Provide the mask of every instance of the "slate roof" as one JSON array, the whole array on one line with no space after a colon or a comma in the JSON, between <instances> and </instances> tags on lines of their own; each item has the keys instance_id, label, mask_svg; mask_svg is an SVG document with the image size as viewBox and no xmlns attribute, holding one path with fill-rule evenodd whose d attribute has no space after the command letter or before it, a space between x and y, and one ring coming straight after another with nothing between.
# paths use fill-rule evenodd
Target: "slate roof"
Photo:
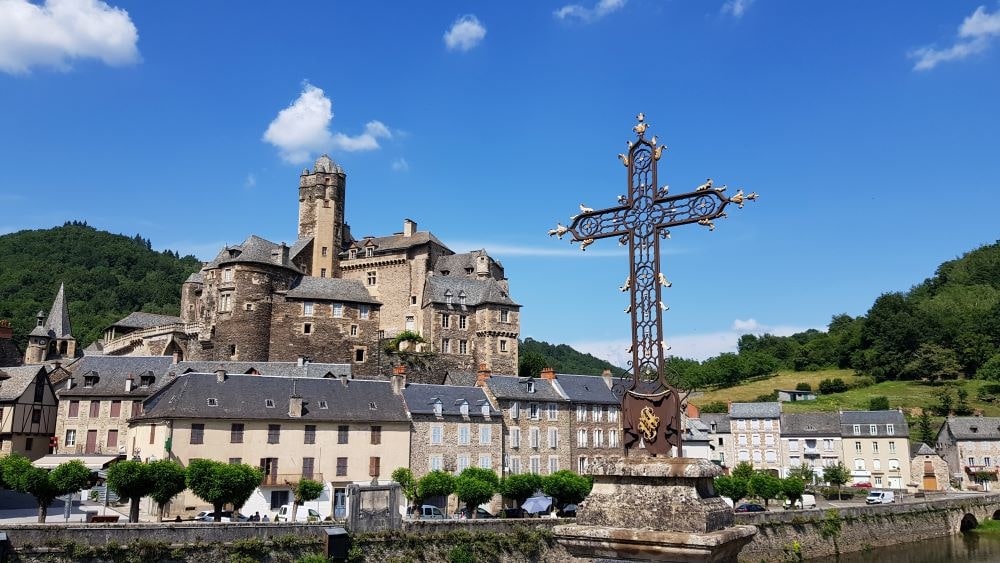
<instances>
[{"instance_id":1,"label":"slate roof","mask_svg":"<svg viewBox=\"0 0 1000 563\"><path fill-rule=\"evenodd\" d=\"M566 374L557 374L556 383L572 403L611 405L617 405L621 402L611 391L603 377L597 376Z\"/></svg>"},{"instance_id":2,"label":"slate roof","mask_svg":"<svg viewBox=\"0 0 1000 563\"><path fill-rule=\"evenodd\" d=\"M949 417L946 422L952 435L957 440L1000 440L1000 417ZM971 430L975 427L976 431Z\"/></svg>"},{"instance_id":3,"label":"slate roof","mask_svg":"<svg viewBox=\"0 0 1000 563\"><path fill-rule=\"evenodd\" d=\"M206 268L216 267L230 263L256 263L282 267L302 273L290 260L282 257L280 245L251 234L243 243L233 246L226 246L217 256L214 260L206 264Z\"/></svg>"},{"instance_id":4,"label":"slate roof","mask_svg":"<svg viewBox=\"0 0 1000 563\"><path fill-rule=\"evenodd\" d=\"M894 410L884 411L844 411L840 412L841 424L842 437L908 437L909 431L906 419L900 411ZM852 427L857 424L862 426L860 434L855 434ZM894 425L894 432L889 434L886 427L889 423ZM874 435L870 433L870 425L876 425L876 431Z\"/></svg>"},{"instance_id":5,"label":"slate roof","mask_svg":"<svg viewBox=\"0 0 1000 563\"><path fill-rule=\"evenodd\" d=\"M103 396L141 397L150 395L168 379L165 373L168 367L173 366L173 358L169 356L123 356L85 355L67 368L73 379L73 387L67 390L63 384L57 391L59 398L70 397ZM154 377L152 385L144 388L140 386L140 378L144 375L150 375ZM92 387L84 387L84 377L95 374L98 378ZM133 375L133 386L131 391L126 392L126 378Z\"/></svg>"},{"instance_id":6,"label":"slate roof","mask_svg":"<svg viewBox=\"0 0 1000 563\"><path fill-rule=\"evenodd\" d=\"M458 371L446 371L444 383L447 385L468 386L473 386L476 384L478 376L476 372Z\"/></svg>"},{"instance_id":7,"label":"slate roof","mask_svg":"<svg viewBox=\"0 0 1000 563\"><path fill-rule=\"evenodd\" d=\"M365 287L360 281L341 279L304 276L297 281L286 293L287 297L299 299L310 299L374 304L381 305L378 301L373 298Z\"/></svg>"},{"instance_id":8,"label":"slate roof","mask_svg":"<svg viewBox=\"0 0 1000 563\"><path fill-rule=\"evenodd\" d=\"M492 259L484 248L470 252L454 254L439 257L436 261L433 268L436 275L441 275L445 271L449 272L453 275L461 275L466 274L466 270L470 269L475 273L478 259L482 255ZM497 265L502 268L502 264L498 261L493 260Z\"/></svg>"},{"instance_id":9,"label":"slate roof","mask_svg":"<svg viewBox=\"0 0 1000 563\"><path fill-rule=\"evenodd\" d=\"M551 384L549 380L538 378L525 378L506 376L499 376L493 375L486 381L491 393L499 399L559 402L567 401ZM527 390L528 381L533 381L535 392L530 394Z\"/></svg>"},{"instance_id":10,"label":"slate roof","mask_svg":"<svg viewBox=\"0 0 1000 563\"><path fill-rule=\"evenodd\" d=\"M201 373L213 373L218 370L223 370L231 374L245 374L255 370L258 374L265 375L287 377L315 378L352 376L352 364L319 363L310 362L300 366L297 362L259 362L237 361L182 361L174 365L169 365L162 374L167 375L172 372L178 375L194 372Z\"/></svg>"},{"instance_id":11,"label":"slate roof","mask_svg":"<svg viewBox=\"0 0 1000 563\"><path fill-rule=\"evenodd\" d=\"M357 247L362 248L370 241L375 245L374 255L402 250L432 242L446 249L448 247L434 235L427 231L418 231L407 237L402 234L398 234L382 237L372 237L355 240L354 243ZM349 256L349 252L345 251L340 253L343 258Z\"/></svg>"},{"instance_id":12,"label":"slate roof","mask_svg":"<svg viewBox=\"0 0 1000 563\"><path fill-rule=\"evenodd\" d=\"M185 282L186 283L199 283L199 284L203 283L203 274L200 272L196 272L189 275Z\"/></svg>"},{"instance_id":13,"label":"slate roof","mask_svg":"<svg viewBox=\"0 0 1000 563\"><path fill-rule=\"evenodd\" d=\"M45 366L37 365L30 365L28 366L8 367L0 368L0 400L6 401L15 400L22 396L27 388L35 379L39 373L45 373Z\"/></svg>"},{"instance_id":14,"label":"slate roof","mask_svg":"<svg viewBox=\"0 0 1000 563\"><path fill-rule=\"evenodd\" d=\"M434 414L434 401L439 399L442 404L442 415L450 415L461 416L460 405L463 400L469 404L469 416L474 417L482 417L482 404L490 405L484 390L479 387L465 387L450 385L408 384L403 392L407 408L413 414ZM490 417L500 416L500 412L490 406Z\"/></svg>"},{"instance_id":15,"label":"slate roof","mask_svg":"<svg viewBox=\"0 0 1000 563\"><path fill-rule=\"evenodd\" d=\"M731 419L752 419L779 418L781 415L780 403L774 402L748 403L734 403L730 404L730 410L729 414Z\"/></svg>"},{"instance_id":16,"label":"slate roof","mask_svg":"<svg viewBox=\"0 0 1000 563\"><path fill-rule=\"evenodd\" d=\"M910 443L910 458L912 459L920 455L938 455L936 451L932 448L926 444L922 442L915 443Z\"/></svg>"},{"instance_id":17,"label":"slate roof","mask_svg":"<svg viewBox=\"0 0 1000 563\"><path fill-rule=\"evenodd\" d=\"M68 308L65 297L64 284L61 283L51 309L44 323L39 326L37 324L29 334L31 336L42 336L52 338L72 338L72 329L70 321ZM40 310L39 317L43 314Z\"/></svg>"},{"instance_id":18,"label":"slate roof","mask_svg":"<svg viewBox=\"0 0 1000 563\"><path fill-rule=\"evenodd\" d=\"M840 436L841 432L840 414L834 413L826 413L817 412L813 413L786 413L781 415L781 436L805 437L816 436Z\"/></svg>"},{"instance_id":19,"label":"slate roof","mask_svg":"<svg viewBox=\"0 0 1000 563\"><path fill-rule=\"evenodd\" d=\"M140 312L133 312L124 318L110 325L116 327L142 329L165 325L174 324L183 322L181 317Z\"/></svg>"},{"instance_id":20,"label":"slate roof","mask_svg":"<svg viewBox=\"0 0 1000 563\"><path fill-rule=\"evenodd\" d=\"M431 276L426 281L423 298L424 306L433 303L447 304L446 292L450 291L452 295L452 303L456 305L460 304L460 296L464 291L465 297L465 305L472 306L477 306L485 303L507 305L517 307L521 306L512 300L497 280L490 278L483 280L452 276Z\"/></svg>"},{"instance_id":21,"label":"slate roof","mask_svg":"<svg viewBox=\"0 0 1000 563\"><path fill-rule=\"evenodd\" d=\"M710 440L709 431L711 429L698 419L693 419L689 418L685 420L685 429L686 431L683 440L685 442L697 441L706 442Z\"/></svg>"},{"instance_id":22,"label":"slate roof","mask_svg":"<svg viewBox=\"0 0 1000 563\"><path fill-rule=\"evenodd\" d=\"M724 413L701 413L700 418L705 425L710 428L712 423L716 422L716 434L730 434L730 419L728 414Z\"/></svg>"},{"instance_id":23,"label":"slate roof","mask_svg":"<svg viewBox=\"0 0 1000 563\"><path fill-rule=\"evenodd\" d=\"M336 421L408 422L402 397L394 394L390 383L386 381L347 380L346 384L338 379L296 378L265 376L232 375L219 383L215 374L188 373L179 376L144 403L144 413L139 419L200 418L212 419L255 420ZM289 399L293 396L303 397L303 413L301 417L289 417ZM208 398L216 398L217 406L208 406ZM266 407L267 398L273 401L274 407ZM320 408L320 401L326 401L328 408Z\"/></svg>"},{"instance_id":24,"label":"slate roof","mask_svg":"<svg viewBox=\"0 0 1000 563\"><path fill-rule=\"evenodd\" d=\"M314 239L314 237L305 237L297 240L291 247L289 251L289 259L294 260Z\"/></svg>"}]
</instances>

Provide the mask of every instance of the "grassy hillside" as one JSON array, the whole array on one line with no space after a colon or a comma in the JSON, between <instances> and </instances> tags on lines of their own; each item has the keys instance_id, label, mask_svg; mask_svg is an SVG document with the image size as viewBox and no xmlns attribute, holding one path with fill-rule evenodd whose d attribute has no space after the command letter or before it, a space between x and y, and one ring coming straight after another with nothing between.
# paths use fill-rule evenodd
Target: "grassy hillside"
<instances>
[{"instance_id":1,"label":"grassy hillside","mask_svg":"<svg viewBox=\"0 0 1000 563\"><path fill-rule=\"evenodd\" d=\"M537 376L542 368L551 367L559 373L564 373L590 375L599 375L606 369L610 369L616 376L623 370L606 361L589 354L582 353L567 345L563 344L556 345L528 338L519 343L520 348L519 353L520 357L519 376Z\"/></svg>"},{"instance_id":2,"label":"grassy hillside","mask_svg":"<svg viewBox=\"0 0 1000 563\"><path fill-rule=\"evenodd\" d=\"M815 391L823 379L841 378L849 385L857 380L857 375L851 370L830 369L826 370L803 372L781 371L775 376L755 379L736 386L706 392L691 400L696 406L716 401L750 402L762 395L766 395L777 389L794 389L799 382L808 382Z\"/></svg>"},{"instance_id":3,"label":"grassy hillside","mask_svg":"<svg viewBox=\"0 0 1000 563\"><path fill-rule=\"evenodd\" d=\"M23 349L26 334L34 327L36 313L40 310L49 311L61 282L65 283L66 293L74 334L82 347L100 337L103 328L134 310L175 315L179 313L180 285L189 274L199 269L202 263L192 256L180 258L174 251L153 251L149 241L139 236L129 237L97 230L82 223L73 222L57 228L41 230L27 230L0 236L0 319L8 319L13 324L16 338Z\"/></svg>"}]
</instances>

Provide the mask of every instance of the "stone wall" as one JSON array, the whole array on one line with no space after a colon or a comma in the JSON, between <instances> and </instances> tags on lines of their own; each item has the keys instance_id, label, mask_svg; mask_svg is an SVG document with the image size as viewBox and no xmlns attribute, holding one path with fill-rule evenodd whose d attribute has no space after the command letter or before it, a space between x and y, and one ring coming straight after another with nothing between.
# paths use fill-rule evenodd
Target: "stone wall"
<instances>
[{"instance_id":1,"label":"stone wall","mask_svg":"<svg viewBox=\"0 0 1000 563\"><path fill-rule=\"evenodd\" d=\"M970 513L978 522L991 518L1000 511L1000 495L978 495L902 504L862 506L824 511L819 509L800 511L736 514L736 524L756 525L759 530L752 542L743 549L739 561L753 562L795 560L800 555L805 559L835 556L838 552L842 553L917 541L952 535L961 531L963 519Z\"/></svg>"},{"instance_id":2,"label":"stone wall","mask_svg":"<svg viewBox=\"0 0 1000 563\"><path fill-rule=\"evenodd\" d=\"M377 369L379 309L375 306L369 306L368 319L361 319L358 303L342 302L342 317L333 317L333 302L313 300L313 315L305 316L303 308L304 299L287 299L280 295L275 295L272 308L268 361L295 361L304 356L315 362L352 364L352 371L355 375L369 377L376 375ZM356 353L358 349L364 350L364 361L356 362ZM304 326L307 322L310 326L310 333L305 333ZM352 336L352 327L356 327L356 335Z\"/></svg>"}]
</instances>

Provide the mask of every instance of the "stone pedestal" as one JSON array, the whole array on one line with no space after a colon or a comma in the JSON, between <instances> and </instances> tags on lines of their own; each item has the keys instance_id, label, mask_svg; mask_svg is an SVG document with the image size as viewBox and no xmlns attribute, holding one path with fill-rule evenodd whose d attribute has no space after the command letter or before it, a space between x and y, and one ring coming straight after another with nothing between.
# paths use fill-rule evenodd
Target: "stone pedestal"
<instances>
[{"instance_id":1,"label":"stone pedestal","mask_svg":"<svg viewBox=\"0 0 1000 563\"><path fill-rule=\"evenodd\" d=\"M578 507L577 524L555 527L556 538L573 556L582 557L675 562L735 562L740 551L757 532L754 526L734 526L733 510L714 492L713 479L723 473L719 467L705 460L677 458L626 457L614 456L591 460L590 472L594 477L594 486L590 496Z\"/></svg>"}]
</instances>

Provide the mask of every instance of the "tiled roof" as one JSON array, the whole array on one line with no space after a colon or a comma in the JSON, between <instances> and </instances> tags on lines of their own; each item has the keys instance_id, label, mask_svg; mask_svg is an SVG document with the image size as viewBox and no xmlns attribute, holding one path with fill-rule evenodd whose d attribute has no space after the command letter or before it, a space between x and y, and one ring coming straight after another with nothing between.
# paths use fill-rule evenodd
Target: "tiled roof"
<instances>
[{"instance_id":1,"label":"tiled roof","mask_svg":"<svg viewBox=\"0 0 1000 563\"><path fill-rule=\"evenodd\" d=\"M157 389L168 379L165 373L169 367L173 365L173 358L169 356L122 356L86 355L67 368L73 380L73 387L67 390L63 384L57 391L59 397L108 396L147 396ZM152 386L141 387L141 376L153 376ZM92 387L85 387L85 377L94 375L98 376ZM133 376L132 390L126 393L126 381L130 375Z\"/></svg>"},{"instance_id":2,"label":"tiled roof","mask_svg":"<svg viewBox=\"0 0 1000 563\"><path fill-rule=\"evenodd\" d=\"M716 424L716 434L730 434L730 419L728 414L724 413L701 413L700 419L709 429L714 421Z\"/></svg>"},{"instance_id":3,"label":"tiled roof","mask_svg":"<svg viewBox=\"0 0 1000 563\"><path fill-rule=\"evenodd\" d=\"M112 324L111 326L117 327L142 329L165 325L180 323L183 321L180 317L140 312L133 312L124 318Z\"/></svg>"},{"instance_id":4,"label":"tiled roof","mask_svg":"<svg viewBox=\"0 0 1000 563\"><path fill-rule=\"evenodd\" d=\"M283 258L280 245L251 234L243 243L235 246L227 246L219 253L215 259L207 264L206 268L216 267L229 263L256 263L282 267L299 272L301 271L286 257Z\"/></svg>"},{"instance_id":5,"label":"tiled roof","mask_svg":"<svg viewBox=\"0 0 1000 563\"><path fill-rule=\"evenodd\" d=\"M774 402L763 402L759 403L731 403L729 415L733 419L752 419L779 418L781 414L780 403Z\"/></svg>"},{"instance_id":6,"label":"tiled roof","mask_svg":"<svg viewBox=\"0 0 1000 563\"><path fill-rule=\"evenodd\" d=\"M1000 440L1000 417L949 417L946 422L952 435L958 440Z\"/></svg>"},{"instance_id":7,"label":"tiled roof","mask_svg":"<svg viewBox=\"0 0 1000 563\"><path fill-rule=\"evenodd\" d=\"M466 387L450 385L408 384L403 392L407 407L410 412L416 414L433 414L435 401L441 401L443 415L461 415L460 406L464 400L469 406L469 415L473 417L482 417L482 405L490 405L483 388L477 387ZM499 412L490 407L490 416L500 416Z\"/></svg>"},{"instance_id":8,"label":"tiled roof","mask_svg":"<svg viewBox=\"0 0 1000 563\"><path fill-rule=\"evenodd\" d=\"M425 285L423 300L425 306L431 303L447 303L446 293L450 291L452 298L452 304L461 305L461 296L465 294L465 305L472 306L477 306L485 303L518 306L509 296L497 280L489 278L483 280L452 276L430 276Z\"/></svg>"},{"instance_id":9,"label":"tiled roof","mask_svg":"<svg viewBox=\"0 0 1000 563\"><path fill-rule=\"evenodd\" d=\"M524 378L494 375L487 380L487 385L491 393L499 399L539 401L566 402L565 398L561 396L548 380L540 378ZM528 383L534 383L534 393L528 393Z\"/></svg>"},{"instance_id":10,"label":"tiled roof","mask_svg":"<svg viewBox=\"0 0 1000 563\"><path fill-rule=\"evenodd\" d=\"M379 304L369 293L361 281L331 278L322 278L303 276L287 292L287 297L302 299L311 299L360 303Z\"/></svg>"},{"instance_id":11,"label":"tiled roof","mask_svg":"<svg viewBox=\"0 0 1000 563\"><path fill-rule=\"evenodd\" d=\"M246 374L250 373L284 377L322 378L346 376L352 377L352 364L344 364L309 362L300 365L296 362L259 362L237 361L183 361L169 367L163 372L167 376L171 371L177 375L188 373L213 373L218 370L223 370L231 374Z\"/></svg>"},{"instance_id":12,"label":"tiled roof","mask_svg":"<svg viewBox=\"0 0 1000 563\"><path fill-rule=\"evenodd\" d=\"M0 400L8 401L18 399L39 374L45 372L44 366L38 365L28 365L30 366L8 367L0 368Z\"/></svg>"},{"instance_id":13,"label":"tiled roof","mask_svg":"<svg viewBox=\"0 0 1000 563\"><path fill-rule=\"evenodd\" d=\"M557 374L555 382L563 391L570 401L575 403L617 405L622 402L611 391L605 379L599 376L564 374Z\"/></svg>"},{"instance_id":14,"label":"tiled roof","mask_svg":"<svg viewBox=\"0 0 1000 563\"><path fill-rule=\"evenodd\" d=\"M781 415L781 436L839 436L841 432L840 416L836 413L785 413Z\"/></svg>"},{"instance_id":15,"label":"tiled roof","mask_svg":"<svg viewBox=\"0 0 1000 563\"><path fill-rule=\"evenodd\" d=\"M178 377L145 402L142 419L197 418L243 420L347 421L398 422L408 421L402 397L394 394L390 382L377 381L232 375L219 382L215 374L189 373ZM303 412L301 417L290 417L289 412L289 399L294 396L303 398ZM208 398L216 399L214 407L208 404Z\"/></svg>"}]
</instances>

